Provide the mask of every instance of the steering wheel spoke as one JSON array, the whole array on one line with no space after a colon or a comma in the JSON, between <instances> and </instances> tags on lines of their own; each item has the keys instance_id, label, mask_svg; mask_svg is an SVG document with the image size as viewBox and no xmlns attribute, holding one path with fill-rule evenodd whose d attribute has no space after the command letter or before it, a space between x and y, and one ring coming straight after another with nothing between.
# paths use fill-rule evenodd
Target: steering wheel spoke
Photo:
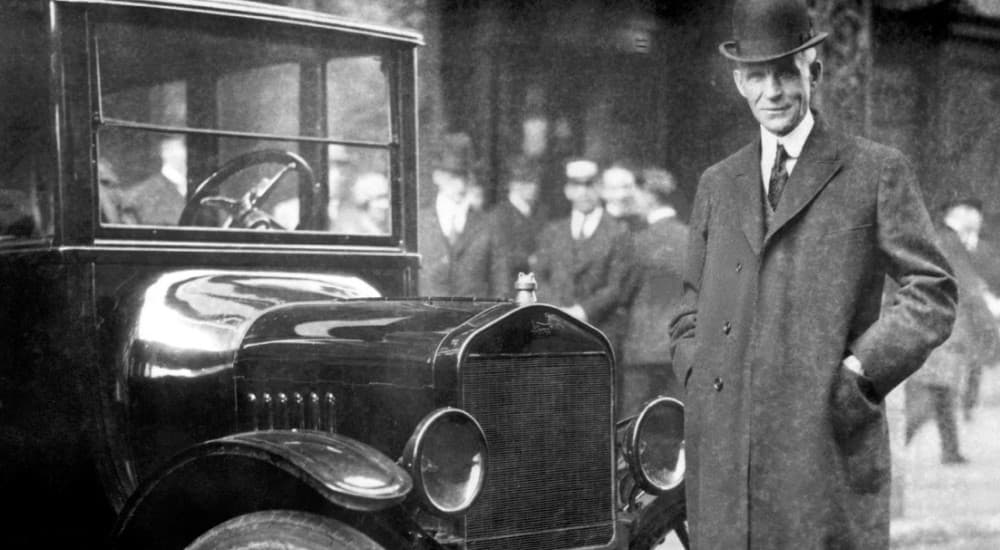
<instances>
[{"instance_id":1,"label":"steering wheel spoke","mask_svg":"<svg viewBox=\"0 0 1000 550\"><path fill-rule=\"evenodd\" d=\"M289 172L296 171L312 185L301 185L300 189L309 189L308 195L299 197L301 205L310 206L328 197L328 188L326 182L317 182L312 169L303 158L293 152L270 149L249 152L232 159L199 184L187 203L178 222L182 226L195 225L202 207L210 207L226 214L225 218L216 222L219 227L280 230L287 229L271 215L260 207ZM239 198L224 197L218 194L223 183L249 167L262 164L280 164L280 168L275 174L258 182ZM315 210L325 212L325 209L301 207L299 225L308 229L325 227L324 220L310 216L303 221L301 213Z\"/></svg>"}]
</instances>

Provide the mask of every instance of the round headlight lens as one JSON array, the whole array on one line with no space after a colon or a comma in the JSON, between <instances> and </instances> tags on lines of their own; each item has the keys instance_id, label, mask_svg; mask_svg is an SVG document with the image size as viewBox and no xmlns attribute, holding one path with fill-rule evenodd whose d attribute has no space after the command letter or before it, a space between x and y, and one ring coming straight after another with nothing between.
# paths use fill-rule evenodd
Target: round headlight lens
<instances>
[{"instance_id":1,"label":"round headlight lens","mask_svg":"<svg viewBox=\"0 0 1000 550\"><path fill-rule=\"evenodd\" d=\"M411 474L418 494L423 502L436 512L447 514L462 513L470 507L481 492L486 476L487 448L485 435L477 421L467 412L453 408L442 408L434 411L422 420L407 444L402 461Z\"/></svg>"},{"instance_id":2,"label":"round headlight lens","mask_svg":"<svg viewBox=\"0 0 1000 550\"><path fill-rule=\"evenodd\" d=\"M682 402L668 397L659 397L645 405L633 424L629 434L627 451L631 470L642 488L648 492L655 494L660 494L676 487L683 481L685 470L684 443L684 411Z\"/></svg>"}]
</instances>

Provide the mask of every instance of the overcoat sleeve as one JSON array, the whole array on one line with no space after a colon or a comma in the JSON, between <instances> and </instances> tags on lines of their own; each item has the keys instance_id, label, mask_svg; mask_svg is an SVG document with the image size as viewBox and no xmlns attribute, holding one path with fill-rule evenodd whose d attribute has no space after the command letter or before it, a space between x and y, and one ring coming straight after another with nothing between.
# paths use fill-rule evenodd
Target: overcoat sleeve
<instances>
[{"instance_id":1,"label":"overcoat sleeve","mask_svg":"<svg viewBox=\"0 0 1000 550\"><path fill-rule=\"evenodd\" d=\"M892 299L884 305L880 317L849 345L850 350L860 361L866 376L870 379L879 396L885 395L920 367L930 352L950 335L955 316L957 289L951 270L938 245L936 234L921 197L913 169L903 156L897 153L886 161L879 176L876 220L878 245L886 265L886 272L899 286Z\"/></svg>"},{"instance_id":2,"label":"overcoat sleeve","mask_svg":"<svg viewBox=\"0 0 1000 550\"><path fill-rule=\"evenodd\" d=\"M685 267L683 273L682 294L676 306L670 325L670 333L673 364L676 372L686 386L692 364L695 345L695 337L697 318L697 305L703 274L708 236L708 223L710 215L710 189L703 174L697 190L690 221Z\"/></svg>"}]
</instances>

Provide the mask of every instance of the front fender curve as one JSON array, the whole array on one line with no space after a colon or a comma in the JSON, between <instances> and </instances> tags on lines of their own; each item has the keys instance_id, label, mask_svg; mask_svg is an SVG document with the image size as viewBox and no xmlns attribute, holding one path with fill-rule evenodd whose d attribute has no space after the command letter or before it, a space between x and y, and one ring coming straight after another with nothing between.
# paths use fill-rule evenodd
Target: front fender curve
<instances>
[{"instance_id":1,"label":"front fender curve","mask_svg":"<svg viewBox=\"0 0 1000 550\"><path fill-rule=\"evenodd\" d=\"M329 504L351 511L370 512L386 509L403 501L413 488L409 474L383 453L365 444L341 435L315 431L294 431L276 430L235 434L196 445L176 456L155 474L143 482L123 508L113 533L114 546L120 548L182 547L209 528L232 517L257 510L274 508L313 509Z\"/></svg>"}]
</instances>

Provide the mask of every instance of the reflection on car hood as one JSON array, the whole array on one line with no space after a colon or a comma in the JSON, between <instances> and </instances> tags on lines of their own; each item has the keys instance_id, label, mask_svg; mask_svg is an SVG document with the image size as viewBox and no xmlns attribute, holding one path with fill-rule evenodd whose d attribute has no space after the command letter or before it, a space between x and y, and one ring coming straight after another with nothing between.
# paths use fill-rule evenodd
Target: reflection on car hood
<instances>
[{"instance_id":1,"label":"reflection on car hood","mask_svg":"<svg viewBox=\"0 0 1000 550\"><path fill-rule=\"evenodd\" d=\"M255 378L254 368L268 368L261 376L281 376L274 369L295 370L284 375L317 379L337 376L335 365L349 365L379 379L378 370L406 371L412 362L424 364L449 332L499 303L494 301L434 299L388 300L380 297L377 290L356 276L344 275L216 270L180 270L162 274L143 287L130 342L130 376L143 379L200 377L219 374L233 367L239 358L249 367L246 376Z\"/></svg>"},{"instance_id":2,"label":"reflection on car hood","mask_svg":"<svg viewBox=\"0 0 1000 550\"><path fill-rule=\"evenodd\" d=\"M290 303L378 297L378 291L358 277L347 275L208 270L179 270L162 274L142 289L132 340L133 366L149 377L173 376L190 377L224 368L231 363L245 332L264 311Z\"/></svg>"}]
</instances>

